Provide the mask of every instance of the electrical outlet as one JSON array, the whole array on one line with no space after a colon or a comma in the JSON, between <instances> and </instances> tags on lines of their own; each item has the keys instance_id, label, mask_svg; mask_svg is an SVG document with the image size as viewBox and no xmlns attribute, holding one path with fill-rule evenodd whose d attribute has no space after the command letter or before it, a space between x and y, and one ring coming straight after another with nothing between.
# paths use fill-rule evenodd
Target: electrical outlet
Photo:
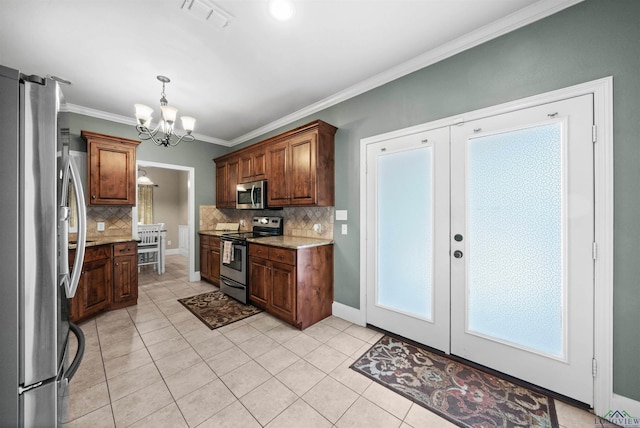
<instances>
[{"instance_id":1,"label":"electrical outlet","mask_svg":"<svg viewBox=\"0 0 640 428\"><path fill-rule=\"evenodd\" d=\"M348 231L347 224L342 224L341 229L342 236L343 235L347 235L348 233Z\"/></svg>"},{"instance_id":2,"label":"electrical outlet","mask_svg":"<svg viewBox=\"0 0 640 428\"><path fill-rule=\"evenodd\" d=\"M169 240L167 241L167 245L169 245L170 246L172 242L173 241Z\"/></svg>"},{"instance_id":3,"label":"electrical outlet","mask_svg":"<svg viewBox=\"0 0 640 428\"><path fill-rule=\"evenodd\" d=\"M105 230L105 223L103 222L97 222L97 231L101 232Z\"/></svg>"},{"instance_id":4,"label":"electrical outlet","mask_svg":"<svg viewBox=\"0 0 640 428\"><path fill-rule=\"evenodd\" d=\"M313 230L317 233L321 233L322 231L322 225L320 224L314 224L313 226Z\"/></svg>"}]
</instances>

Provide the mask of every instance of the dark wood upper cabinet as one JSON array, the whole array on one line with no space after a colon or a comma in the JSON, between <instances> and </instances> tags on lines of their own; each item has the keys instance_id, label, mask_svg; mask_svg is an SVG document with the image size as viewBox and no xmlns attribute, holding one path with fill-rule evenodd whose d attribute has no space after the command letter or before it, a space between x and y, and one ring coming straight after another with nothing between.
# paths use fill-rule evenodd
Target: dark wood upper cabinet
<instances>
[{"instance_id":1,"label":"dark wood upper cabinet","mask_svg":"<svg viewBox=\"0 0 640 428\"><path fill-rule=\"evenodd\" d=\"M271 207L298 206L333 206L335 189L334 138L336 127L318 120L221 157L214 159L216 166L216 202L218 207L225 208L235 207L235 187L239 183L264 179L268 180L267 205ZM238 170L230 172L229 163L233 159L237 159ZM233 207L229 200L229 193L233 194ZM230 178L235 176L235 181Z\"/></svg>"},{"instance_id":2,"label":"dark wood upper cabinet","mask_svg":"<svg viewBox=\"0 0 640 428\"><path fill-rule=\"evenodd\" d=\"M84 131L80 134L87 143L88 165L87 171L88 175L87 200L88 205L136 205L136 149L140 141Z\"/></svg>"}]
</instances>

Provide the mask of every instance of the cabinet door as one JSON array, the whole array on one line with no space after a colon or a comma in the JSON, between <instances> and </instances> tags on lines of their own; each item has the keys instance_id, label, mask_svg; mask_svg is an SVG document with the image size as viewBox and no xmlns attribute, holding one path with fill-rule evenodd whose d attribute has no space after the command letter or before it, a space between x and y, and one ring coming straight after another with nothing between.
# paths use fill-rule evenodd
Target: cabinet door
<instances>
[{"instance_id":1,"label":"cabinet door","mask_svg":"<svg viewBox=\"0 0 640 428\"><path fill-rule=\"evenodd\" d=\"M114 266L113 271L114 275L113 280L113 303L119 303L130 302L134 303L137 301L138 293L138 288L137 255L127 255L125 256L119 256L114 258Z\"/></svg>"},{"instance_id":2,"label":"cabinet door","mask_svg":"<svg viewBox=\"0 0 640 428\"><path fill-rule=\"evenodd\" d=\"M227 203L227 162L222 162L216 165L216 206L219 208L225 208Z\"/></svg>"},{"instance_id":3,"label":"cabinet door","mask_svg":"<svg viewBox=\"0 0 640 428\"><path fill-rule=\"evenodd\" d=\"M120 144L98 140L89 140L89 184L88 188L89 196L88 200L90 205L135 205L135 178L136 150L135 146Z\"/></svg>"},{"instance_id":4,"label":"cabinet door","mask_svg":"<svg viewBox=\"0 0 640 428\"><path fill-rule=\"evenodd\" d=\"M287 174L289 168L288 163L288 151L289 145L287 140L281 142L272 144L268 146L266 154L267 174L269 178L268 197L268 206L276 207L289 205L289 192Z\"/></svg>"},{"instance_id":5,"label":"cabinet door","mask_svg":"<svg viewBox=\"0 0 640 428\"><path fill-rule=\"evenodd\" d=\"M290 168L287 175L287 179L290 184L290 205L308 205L316 203L316 160L317 132L309 132L292 138L289 143L289 150L291 159Z\"/></svg>"},{"instance_id":6,"label":"cabinet door","mask_svg":"<svg viewBox=\"0 0 640 428\"><path fill-rule=\"evenodd\" d=\"M271 279L270 263L265 259L250 257L249 260L249 297L254 304L262 308L266 308L268 303L268 292Z\"/></svg>"},{"instance_id":7,"label":"cabinet door","mask_svg":"<svg viewBox=\"0 0 640 428\"><path fill-rule=\"evenodd\" d=\"M253 152L252 160L253 178L255 180L261 180L266 178L266 154L264 148L259 149Z\"/></svg>"},{"instance_id":8,"label":"cabinet door","mask_svg":"<svg viewBox=\"0 0 640 428\"><path fill-rule=\"evenodd\" d=\"M84 264L80 280L80 286L78 287L79 299L79 305L78 312L79 318L84 318L101 311L107 308L110 303L111 279L111 259L103 259Z\"/></svg>"},{"instance_id":9,"label":"cabinet door","mask_svg":"<svg viewBox=\"0 0 640 428\"><path fill-rule=\"evenodd\" d=\"M235 208L236 204L236 188L238 183L239 173L239 157L234 159L230 159L227 163L227 181L226 185L227 197L227 207L231 208Z\"/></svg>"},{"instance_id":10,"label":"cabinet door","mask_svg":"<svg viewBox=\"0 0 640 428\"><path fill-rule=\"evenodd\" d=\"M275 315L283 319L290 321L295 321L296 317L295 311L296 305L296 270L294 266L281 263L271 262L271 266L272 280L270 294L270 305L269 310Z\"/></svg>"},{"instance_id":11,"label":"cabinet door","mask_svg":"<svg viewBox=\"0 0 640 428\"><path fill-rule=\"evenodd\" d=\"M213 244L209 252L209 277L211 281L216 285L220 285L220 252L219 241L217 246Z\"/></svg>"}]
</instances>

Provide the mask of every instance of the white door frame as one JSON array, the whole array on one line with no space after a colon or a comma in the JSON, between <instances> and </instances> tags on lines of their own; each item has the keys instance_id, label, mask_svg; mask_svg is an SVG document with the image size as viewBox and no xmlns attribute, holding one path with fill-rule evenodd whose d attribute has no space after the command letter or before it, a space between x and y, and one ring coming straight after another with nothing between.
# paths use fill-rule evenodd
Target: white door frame
<instances>
[{"instance_id":1,"label":"white door frame","mask_svg":"<svg viewBox=\"0 0 640 428\"><path fill-rule=\"evenodd\" d=\"M200 280L199 272L195 272L195 190L195 170L193 167L140 160L136 160L136 182L138 177L137 172L138 168L143 167L153 167L188 172L188 228L189 234L188 265L189 282L196 282ZM132 210L132 215L133 233L137 235L137 227L138 221L137 204L138 194L136 185L136 205Z\"/></svg>"},{"instance_id":2,"label":"white door frame","mask_svg":"<svg viewBox=\"0 0 640 428\"><path fill-rule=\"evenodd\" d=\"M366 326L366 258L367 234L366 211L366 155L367 145L388 139L416 133L509 112L591 93L594 97L594 136L596 141L594 147L595 207L595 238L597 246L597 257L595 261L594 282L594 297L595 301L594 314L594 357L597 363L597 369L594 381L594 412L601 416L611 409L625 409L632 412L640 413L640 403L617 395L613 394L613 360L612 356L613 336L613 216L614 205L613 192L613 78L609 76L604 78L510 102L367 138L360 140L360 310L346 309L334 304L335 310L334 314L347 316L351 322Z\"/></svg>"}]
</instances>

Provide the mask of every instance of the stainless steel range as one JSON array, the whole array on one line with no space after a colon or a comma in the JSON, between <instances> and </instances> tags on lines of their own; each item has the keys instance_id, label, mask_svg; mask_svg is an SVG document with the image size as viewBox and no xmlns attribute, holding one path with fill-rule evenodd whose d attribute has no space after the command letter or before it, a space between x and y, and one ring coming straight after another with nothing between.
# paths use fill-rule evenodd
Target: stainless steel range
<instances>
[{"instance_id":1,"label":"stainless steel range","mask_svg":"<svg viewBox=\"0 0 640 428\"><path fill-rule=\"evenodd\" d=\"M224 293L246 304L248 301L248 261L247 238L258 238L270 236L278 236L283 234L283 217L252 217L252 223L253 227L252 231L232 233L225 234L221 236L221 256L220 279L220 290Z\"/></svg>"}]
</instances>

